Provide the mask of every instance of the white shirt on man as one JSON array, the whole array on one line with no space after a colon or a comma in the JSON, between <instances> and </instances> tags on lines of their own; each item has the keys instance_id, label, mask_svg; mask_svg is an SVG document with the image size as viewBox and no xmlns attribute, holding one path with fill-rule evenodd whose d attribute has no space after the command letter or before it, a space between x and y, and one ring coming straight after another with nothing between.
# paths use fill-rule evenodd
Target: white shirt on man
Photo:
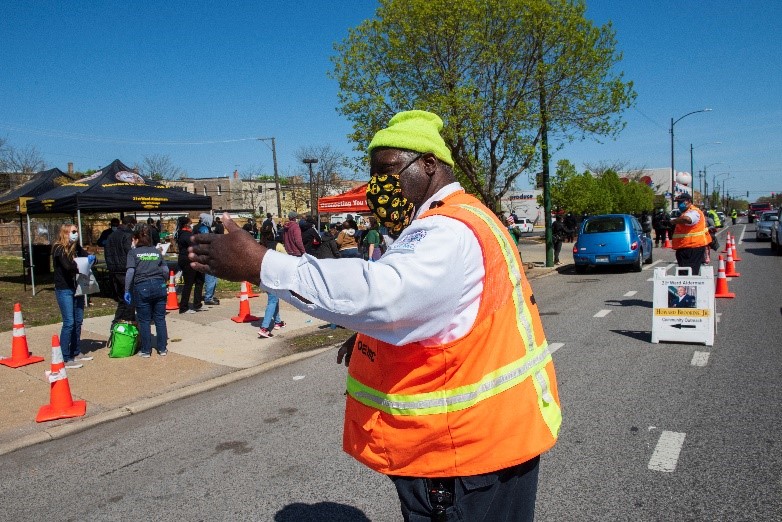
<instances>
[{"instance_id":1,"label":"white shirt on man","mask_svg":"<svg viewBox=\"0 0 782 522\"><path fill-rule=\"evenodd\" d=\"M477 238L467 226L458 220L443 216L434 216L424 219L414 219L378 262L369 262L359 259L317 259L309 255L294 257L270 251L265 255L260 274L262 288L275 294L298 309L317 318L363 333L394 345L402 345L414 342L433 345L449 342L465 335L475 323L483 289L484 269L482 252ZM438 191L417 210L416 218L433 203L463 188L455 181ZM311 303L302 302L293 293L299 295Z\"/></svg>"}]
</instances>

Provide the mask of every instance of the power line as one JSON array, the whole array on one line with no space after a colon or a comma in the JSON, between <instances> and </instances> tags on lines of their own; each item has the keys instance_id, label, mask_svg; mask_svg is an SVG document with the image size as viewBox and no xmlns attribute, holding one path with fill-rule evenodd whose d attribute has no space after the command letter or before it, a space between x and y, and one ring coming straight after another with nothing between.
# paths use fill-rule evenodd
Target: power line
<instances>
[{"instance_id":1,"label":"power line","mask_svg":"<svg viewBox=\"0 0 782 522\"><path fill-rule=\"evenodd\" d=\"M668 129L651 118L641 111L636 107L633 107L633 109L646 119L657 127L663 130L667 131Z\"/></svg>"}]
</instances>

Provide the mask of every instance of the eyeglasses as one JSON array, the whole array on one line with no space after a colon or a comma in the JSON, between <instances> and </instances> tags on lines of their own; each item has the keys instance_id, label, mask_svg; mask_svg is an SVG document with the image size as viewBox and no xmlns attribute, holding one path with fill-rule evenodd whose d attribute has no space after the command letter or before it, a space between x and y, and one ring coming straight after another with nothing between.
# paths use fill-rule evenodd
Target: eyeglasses
<instances>
[{"instance_id":1,"label":"eyeglasses","mask_svg":"<svg viewBox=\"0 0 782 522\"><path fill-rule=\"evenodd\" d=\"M417 155L399 171L396 175L400 175L408 168L414 163L420 159L423 155L423 153L420 153Z\"/></svg>"}]
</instances>

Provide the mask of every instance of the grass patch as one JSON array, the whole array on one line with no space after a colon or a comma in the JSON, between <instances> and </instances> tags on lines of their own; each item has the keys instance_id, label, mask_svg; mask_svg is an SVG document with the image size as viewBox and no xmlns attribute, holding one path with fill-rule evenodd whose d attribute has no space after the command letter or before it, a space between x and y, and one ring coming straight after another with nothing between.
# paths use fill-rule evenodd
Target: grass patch
<instances>
[{"instance_id":1,"label":"grass patch","mask_svg":"<svg viewBox=\"0 0 782 522\"><path fill-rule=\"evenodd\" d=\"M292 350L296 353L308 351L341 343L342 343L355 333L350 330L339 328L332 330L327 328L292 338L288 343Z\"/></svg>"},{"instance_id":2,"label":"grass patch","mask_svg":"<svg viewBox=\"0 0 782 522\"><path fill-rule=\"evenodd\" d=\"M8 331L13 329L13 312L15 303L19 303L22 309L25 326L36 326L60 323L61 317L54 293L53 274L43 274L35 276L36 295L32 296L32 289L29 278L23 275L22 264L22 258L15 256L0 256L0 331ZM90 306L85 309L85 318L113 314L116 308L116 302L107 296L99 295L90 296Z\"/></svg>"}]
</instances>

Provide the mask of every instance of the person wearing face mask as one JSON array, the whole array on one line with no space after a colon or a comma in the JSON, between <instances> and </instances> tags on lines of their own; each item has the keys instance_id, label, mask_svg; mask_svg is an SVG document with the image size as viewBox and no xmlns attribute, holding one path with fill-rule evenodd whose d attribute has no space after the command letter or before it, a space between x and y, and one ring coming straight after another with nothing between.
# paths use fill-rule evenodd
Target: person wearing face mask
<instances>
[{"instance_id":1,"label":"person wearing face mask","mask_svg":"<svg viewBox=\"0 0 782 522\"><path fill-rule=\"evenodd\" d=\"M83 366L82 362L92 360L94 357L82 355L80 351L80 340L85 302L85 295L76 296L76 277L79 272L75 258L80 257L87 257L92 264L95 260L95 255L90 255L80 246L78 228L72 224L63 224L60 229L58 237L53 246L52 252L54 271L54 281L55 295L62 318L62 325L60 333L60 344L66 368L79 368Z\"/></svg>"},{"instance_id":2,"label":"person wearing face mask","mask_svg":"<svg viewBox=\"0 0 782 522\"><path fill-rule=\"evenodd\" d=\"M403 517L476 520L529 520L533 519L540 455L555 444L562 418L553 363L530 285L508 231L493 212L461 187L454 176L452 155L440 133L444 122L434 113L416 110L396 114L373 138L368 148L371 162L366 202L380 222L396 239L380 260L291 258L257 245L225 216L226 236L197 235L188 255L193 267L233 281L250 280L313 317L359 332L339 349L337 363L346 362L348 370L343 450L373 470L389 476L397 490Z\"/></svg>"},{"instance_id":3,"label":"person wearing face mask","mask_svg":"<svg viewBox=\"0 0 782 522\"><path fill-rule=\"evenodd\" d=\"M120 321L135 322L135 309L133 304L129 304L123 299L127 256L132 247L132 235L136 220L133 215L125 215L122 219L119 227L108 238L104 252L107 269L110 274L114 295L117 304L117 308L111 325L112 329Z\"/></svg>"},{"instance_id":4,"label":"person wearing face mask","mask_svg":"<svg viewBox=\"0 0 782 522\"><path fill-rule=\"evenodd\" d=\"M693 275L699 275L701 266L705 258L705 247L711 243L711 238L707 226L707 221L702 211L693 205L691 194L683 193L676 198L677 206L681 213L678 217L671 219L671 224L675 226L672 238L672 246L675 251L678 267L690 267Z\"/></svg>"},{"instance_id":5,"label":"person wearing face mask","mask_svg":"<svg viewBox=\"0 0 782 522\"><path fill-rule=\"evenodd\" d=\"M112 218L110 221L110 227L102 232L97 241L97 246L101 247L105 247L109 236L118 228L120 224L120 220L117 218Z\"/></svg>"}]
</instances>

